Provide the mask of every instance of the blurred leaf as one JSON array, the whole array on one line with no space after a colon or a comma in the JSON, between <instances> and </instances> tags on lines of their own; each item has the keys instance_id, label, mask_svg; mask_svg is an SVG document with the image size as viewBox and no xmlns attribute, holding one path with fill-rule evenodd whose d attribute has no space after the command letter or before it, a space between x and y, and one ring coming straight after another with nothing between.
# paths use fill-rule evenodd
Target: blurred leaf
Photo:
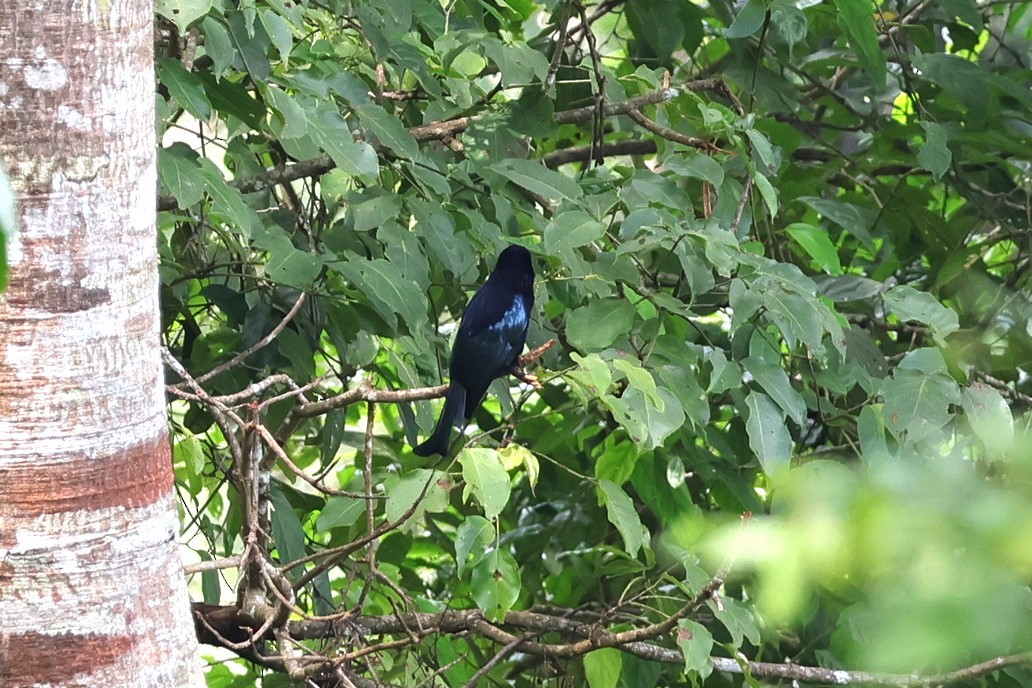
<instances>
[{"instance_id":1,"label":"blurred leaf","mask_svg":"<svg viewBox=\"0 0 1032 688\"><path fill-rule=\"evenodd\" d=\"M212 0L155 0L155 11L175 23L180 33L184 34L189 26L208 13L212 6Z\"/></svg>"},{"instance_id":2,"label":"blurred leaf","mask_svg":"<svg viewBox=\"0 0 1032 688\"><path fill-rule=\"evenodd\" d=\"M170 58L160 57L156 59L159 81L168 88L169 94L181 106L200 120L206 120L212 115L212 106L205 92L202 82L184 68L180 62Z\"/></svg>"},{"instance_id":3,"label":"blurred leaf","mask_svg":"<svg viewBox=\"0 0 1032 688\"><path fill-rule=\"evenodd\" d=\"M586 680L589 688L615 688L619 683L622 667L623 653L614 648L602 648L585 654L583 660Z\"/></svg>"}]
</instances>

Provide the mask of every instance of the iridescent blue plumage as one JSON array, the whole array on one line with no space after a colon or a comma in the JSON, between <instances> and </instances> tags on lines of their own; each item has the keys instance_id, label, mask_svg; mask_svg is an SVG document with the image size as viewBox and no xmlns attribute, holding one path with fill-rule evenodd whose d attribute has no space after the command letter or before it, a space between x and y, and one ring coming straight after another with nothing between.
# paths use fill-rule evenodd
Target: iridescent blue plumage
<instances>
[{"instance_id":1,"label":"iridescent blue plumage","mask_svg":"<svg viewBox=\"0 0 1032 688\"><path fill-rule=\"evenodd\" d=\"M508 373L515 367L526 340L533 303L533 286L534 272L530 252L519 246L509 246L500 254L494 271L469 302L453 344L450 368L451 384L445 399L445 404L432 436L413 450L418 455L447 454L452 426L463 426L472 416L481 402L491 381Z\"/></svg>"}]
</instances>

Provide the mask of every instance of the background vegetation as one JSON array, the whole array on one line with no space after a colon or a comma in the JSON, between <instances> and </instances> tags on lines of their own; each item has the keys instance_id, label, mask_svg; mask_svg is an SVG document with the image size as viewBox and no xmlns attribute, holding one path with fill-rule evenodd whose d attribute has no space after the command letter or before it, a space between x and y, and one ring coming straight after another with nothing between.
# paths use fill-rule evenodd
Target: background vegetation
<instances>
[{"instance_id":1,"label":"background vegetation","mask_svg":"<svg viewBox=\"0 0 1032 688\"><path fill-rule=\"evenodd\" d=\"M901 684L961 680L1027 687L1032 615L1032 464L1029 425L1032 95L1029 89L1032 12L1026 2L957 0L703 3L653 0L355 0L159 0L157 78L164 335L184 539L197 555L191 570L200 638L248 659L210 664L209 685L374 685L657 686L798 681ZM539 272L530 346L559 342L532 360L542 388L498 381L455 460L419 460L409 447L430 430L446 378L449 332L501 248L515 241L533 250Z\"/></svg>"}]
</instances>

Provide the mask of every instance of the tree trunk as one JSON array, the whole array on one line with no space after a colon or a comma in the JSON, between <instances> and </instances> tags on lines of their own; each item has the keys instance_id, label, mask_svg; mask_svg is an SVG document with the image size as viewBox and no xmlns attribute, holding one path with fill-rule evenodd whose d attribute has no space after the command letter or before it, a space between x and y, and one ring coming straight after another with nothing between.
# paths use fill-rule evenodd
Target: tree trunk
<instances>
[{"instance_id":1,"label":"tree trunk","mask_svg":"<svg viewBox=\"0 0 1032 688\"><path fill-rule=\"evenodd\" d=\"M177 529L159 353L158 285L154 227L155 171L152 2L140 0L11 0L0 4L0 162L7 170L19 204L20 231L9 246L10 286L0 297L0 686L202 686L185 583L177 553Z\"/></svg>"}]
</instances>

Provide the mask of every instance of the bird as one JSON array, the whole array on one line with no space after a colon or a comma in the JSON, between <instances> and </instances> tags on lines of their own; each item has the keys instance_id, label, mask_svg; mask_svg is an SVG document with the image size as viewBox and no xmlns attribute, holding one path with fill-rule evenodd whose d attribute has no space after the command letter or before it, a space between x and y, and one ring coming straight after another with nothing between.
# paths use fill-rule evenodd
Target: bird
<instances>
[{"instance_id":1,"label":"bird","mask_svg":"<svg viewBox=\"0 0 1032 688\"><path fill-rule=\"evenodd\" d=\"M530 251L520 245L509 245L500 253L493 272L470 300L460 324L452 347L450 363L450 386L445 397L445 403L433 432L428 439L414 448L415 455L426 457L436 454L446 455L449 448L452 428L467 423L481 403L491 382L515 369L526 340L534 301L533 284L535 275Z\"/></svg>"}]
</instances>

